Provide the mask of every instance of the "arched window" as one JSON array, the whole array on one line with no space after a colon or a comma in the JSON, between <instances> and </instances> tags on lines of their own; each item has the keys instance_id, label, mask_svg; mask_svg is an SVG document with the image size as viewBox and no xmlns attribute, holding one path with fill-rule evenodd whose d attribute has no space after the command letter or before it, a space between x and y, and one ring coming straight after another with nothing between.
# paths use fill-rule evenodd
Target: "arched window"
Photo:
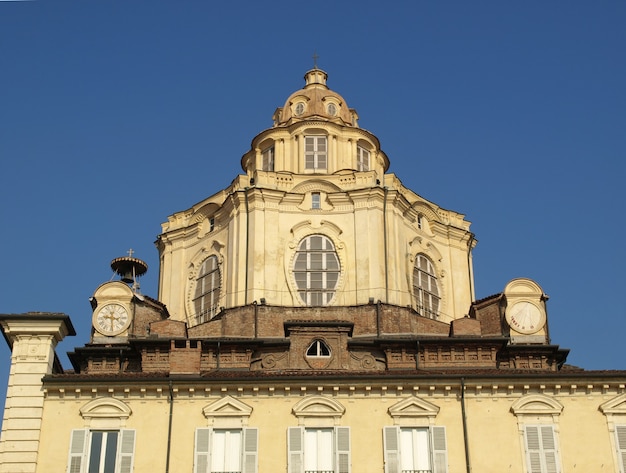
<instances>
[{"instance_id":1,"label":"arched window","mask_svg":"<svg viewBox=\"0 0 626 473\"><path fill-rule=\"evenodd\" d=\"M370 171L370 151L365 148L361 146L357 146L357 171Z\"/></svg>"},{"instance_id":2,"label":"arched window","mask_svg":"<svg viewBox=\"0 0 626 473\"><path fill-rule=\"evenodd\" d=\"M212 255L202 263L196 281L195 295L193 301L195 312L196 322L201 323L206 322L217 313L220 293L220 275L217 257Z\"/></svg>"},{"instance_id":3,"label":"arched window","mask_svg":"<svg viewBox=\"0 0 626 473\"><path fill-rule=\"evenodd\" d=\"M438 286L437 279L434 267L430 259L422 254L418 254L415 260L415 264L413 274L413 288L414 294L417 304L417 310L422 315L431 318L437 318L439 310L440 300L440 292Z\"/></svg>"},{"instance_id":4,"label":"arched window","mask_svg":"<svg viewBox=\"0 0 626 473\"><path fill-rule=\"evenodd\" d=\"M327 305L334 296L340 273L339 260L332 241L323 235L312 235L301 241L294 259L294 276L300 297L308 306L320 306Z\"/></svg>"},{"instance_id":5,"label":"arched window","mask_svg":"<svg viewBox=\"0 0 626 473\"><path fill-rule=\"evenodd\" d=\"M309 347L307 350L306 355L310 357L326 357L324 358L330 357L330 349L324 341L320 340L315 340Z\"/></svg>"}]
</instances>

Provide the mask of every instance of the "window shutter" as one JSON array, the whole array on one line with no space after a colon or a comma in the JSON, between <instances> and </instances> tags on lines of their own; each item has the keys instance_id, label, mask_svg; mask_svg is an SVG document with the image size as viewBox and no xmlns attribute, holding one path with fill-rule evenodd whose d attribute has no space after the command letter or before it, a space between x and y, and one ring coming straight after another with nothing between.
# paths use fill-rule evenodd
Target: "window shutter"
<instances>
[{"instance_id":1,"label":"window shutter","mask_svg":"<svg viewBox=\"0 0 626 473\"><path fill-rule=\"evenodd\" d=\"M67 473L82 473L83 469L82 467L85 462L85 456L88 434L88 430L84 429L72 430L71 437Z\"/></svg>"},{"instance_id":2,"label":"window shutter","mask_svg":"<svg viewBox=\"0 0 626 473\"><path fill-rule=\"evenodd\" d=\"M433 473L448 473L447 443L446 440L446 428L443 426L435 426L431 428L432 451L433 463Z\"/></svg>"},{"instance_id":3,"label":"window shutter","mask_svg":"<svg viewBox=\"0 0 626 473\"><path fill-rule=\"evenodd\" d=\"M119 469L120 473L131 473L133 464L135 439L135 430L124 429L120 431L121 439L118 449L118 455Z\"/></svg>"},{"instance_id":4,"label":"window shutter","mask_svg":"<svg viewBox=\"0 0 626 473\"><path fill-rule=\"evenodd\" d=\"M541 454L539 434L539 428L536 426L526 426L525 429L526 451L529 473L542 473L541 462Z\"/></svg>"},{"instance_id":5,"label":"window shutter","mask_svg":"<svg viewBox=\"0 0 626 473\"><path fill-rule=\"evenodd\" d=\"M301 427L290 427L288 430L288 473L303 473L304 457L303 447L304 437L304 429Z\"/></svg>"},{"instance_id":6,"label":"window shutter","mask_svg":"<svg viewBox=\"0 0 626 473\"><path fill-rule=\"evenodd\" d=\"M546 473L558 473L556 442L553 427L550 425L540 427L541 433L542 446L546 468Z\"/></svg>"},{"instance_id":7,"label":"window shutter","mask_svg":"<svg viewBox=\"0 0 626 473\"><path fill-rule=\"evenodd\" d=\"M256 473L257 469L258 436L258 428L243 428L243 450L242 473Z\"/></svg>"},{"instance_id":8,"label":"window shutter","mask_svg":"<svg viewBox=\"0 0 626 473\"><path fill-rule=\"evenodd\" d=\"M616 442L618 453L620 469L620 473L625 473L626 469L626 425L615 425Z\"/></svg>"},{"instance_id":9,"label":"window shutter","mask_svg":"<svg viewBox=\"0 0 626 473\"><path fill-rule=\"evenodd\" d=\"M336 453L336 465L335 469L336 473L350 473L350 427L335 427Z\"/></svg>"},{"instance_id":10,"label":"window shutter","mask_svg":"<svg viewBox=\"0 0 626 473\"><path fill-rule=\"evenodd\" d=\"M197 428L195 435L195 452L194 456L195 458L194 473L210 473L210 442L211 428Z\"/></svg>"},{"instance_id":11,"label":"window shutter","mask_svg":"<svg viewBox=\"0 0 626 473\"><path fill-rule=\"evenodd\" d=\"M384 445L384 473L400 473L399 467L400 463L399 438L399 428L394 426L384 427L383 435Z\"/></svg>"},{"instance_id":12,"label":"window shutter","mask_svg":"<svg viewBox=\"0 0 626 473\"><path fill-rule=\"evenodd\" d=\"M541 426L526 426L525 431L526 451L529 473L559 473L558 455L553 425L543 425Z\"/></svg>"}]
</instances>

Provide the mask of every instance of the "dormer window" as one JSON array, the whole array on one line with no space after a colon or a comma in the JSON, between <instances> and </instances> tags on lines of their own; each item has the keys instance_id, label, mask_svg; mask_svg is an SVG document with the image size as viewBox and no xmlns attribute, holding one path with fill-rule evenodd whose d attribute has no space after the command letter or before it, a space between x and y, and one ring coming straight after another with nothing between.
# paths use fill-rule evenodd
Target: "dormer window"
<instances>
[{"instance_id":1,"label":"dormer window","mask_svg":"<svg viewBox=\"0 0 626 473\"><path fill-rule=\"evenodd\" d=\"M305 170L327 170L327 140L326 136L305 136Z\"/></svg>"},{"instance_id":2,"label":"dormer window","mask_svg":"<svg viewBox=\"0 0 626 473\"><path fill-rule=\"evenodd\" d=\"M295 107L294 111L296 116L299 116L303 114L305 109L305 104L302 102L298 102Z\"/></svg>"},{"instance_id":3,"label":"dormer window","mask_svg":"<svg viewBox=\"0 0 626 473\"><path fill-rule=\"evenodd\" d=\"M330 103L327 108L327 111L330 116L335 116L337 113L337 107L334 103Z\"/></svg>"},{"instance_id":4,"label":"dormer window","mask_svg":"<svg viewBox=\"0 0 626 473\"><path fill-rule=\"evenodd\" d=\"M274 171L274 148L273 146L266 149L262 152L262 170L272 172Z\"/></svg>"},{"instance_id":5,"label":"dormer window","mask_svg":"<svg viewBox=\"0 0 626 473\"><path fill-rule=\"evenodd\" d=\"M306 354L309 357L326 357L324 358L330 357L330 349L326 343L321 340L316 340L308 347Z\"/></svg>"},{"instance_id":6,"label":"dormer window","mask_svg":"<svg viewBox=\"0 0 626 473\"><path fill-rule=\"evenodd\" d=\"M365 147L357 146L357 171L370 171L370 151L364 148Z\"/></svg>"}]
</instances>

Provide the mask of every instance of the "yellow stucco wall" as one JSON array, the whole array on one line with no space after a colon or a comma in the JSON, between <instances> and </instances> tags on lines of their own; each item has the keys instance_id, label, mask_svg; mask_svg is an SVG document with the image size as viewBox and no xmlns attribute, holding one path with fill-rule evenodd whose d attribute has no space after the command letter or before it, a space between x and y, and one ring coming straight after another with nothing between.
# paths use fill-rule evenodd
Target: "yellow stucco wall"
<instances>
[{"instance_id":1,"label":"yellow stucco wall","mask_svg":"<svg viewBox=\"0 0 626 473\"><path fill-rule=\"evenodd\" d=\"M355 387L340 386L335 392L330 385L323 388L289 389L275 385L273 390L261 386L255 394L232 387L207 393L197 385L191 392L188 386L175 389L175 401L173 407L170 472L192 472L194 459L194 435L197 428L210 426L202 409L228 394L252 409L244 425L259 428L258 472L287 472L287 429L302 423L291 410L307 396L326 396L341 404L346 409L334 425L351 427L351 471L355 473L383 473L383 427L394 425L394 419L390 414L390 408L416 393L405 387L400 390L391 386ZM598 406L618 396L618 390L555 393L549 389L541 395L562 405L562 411L556 416L542 414L515 416L511 407L526 395L516 387L512 392L493 392L469 386L465 398L470 462L474 472L526 472L520 425L547 422L554 424L557 434L561 471L618 472L606 418ZM136 438L134 472L165 471L169 409L166 387L157 398L156 391L150 389L141 397L131 393L126 397L116 389L116 397L128 405L133 412L124 423L124 428L136 429ZM53 389L45 401L38 472L65 471L71 430L88 427L78 411L93 397L82 394L78 397L68 391L62 398ZM437 386L432 389L426 387L417 391L417 397L439 408L435 417L403 417L398 421L405 425L440 425L446 427L449 473L466 472L461 402L458 386ZM327 419L313 420L306 418L304 424L326 423ZM235 417L233 426L242 421Z\"/></svg>"}]
</instances>

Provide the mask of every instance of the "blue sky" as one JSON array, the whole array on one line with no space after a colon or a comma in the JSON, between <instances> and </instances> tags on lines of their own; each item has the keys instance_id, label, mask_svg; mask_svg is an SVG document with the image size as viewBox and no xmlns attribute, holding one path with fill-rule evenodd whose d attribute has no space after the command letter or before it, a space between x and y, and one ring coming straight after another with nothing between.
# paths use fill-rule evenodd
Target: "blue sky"
<instances>
[{"instance_id":1,"label":"blue sky","mask_svg":"<svg viewBox=\"0 0 626 473\"><path fill-rule=\"evenodd\" d=\"M69 313L79 335L63 341L58 350L66 367L70 366L64 353L88 341L91 317L88 299L100 284L111 279L110 261L132 248L150 267L142 282L142 292L157 298L158 255L153 242L167 216L188 207L228 185L241 170L240 160L256 134L272 125L271 116L291 92L303 87L303 74L313 66L313 52L319 53L318 66L329 73L328 85L359 111L359 125L378 136L395 172L407 187L441 206L465 213L479 242L473 256L477 299L497 293L515 276L535 279L549 296L548 313L552 342L570 350L569 363L589 369L626 369L623 353L626 312L623 293L626 286L626 203L624 187L626 171L626 2L620 1L414 1L222 2L196 1L58 1L0 2L0 197L4 270L0 274L0 314L40 311ZM10 361L9 349L1 342L0 395L4 392Z\"/></svg>"}]
</instances>

